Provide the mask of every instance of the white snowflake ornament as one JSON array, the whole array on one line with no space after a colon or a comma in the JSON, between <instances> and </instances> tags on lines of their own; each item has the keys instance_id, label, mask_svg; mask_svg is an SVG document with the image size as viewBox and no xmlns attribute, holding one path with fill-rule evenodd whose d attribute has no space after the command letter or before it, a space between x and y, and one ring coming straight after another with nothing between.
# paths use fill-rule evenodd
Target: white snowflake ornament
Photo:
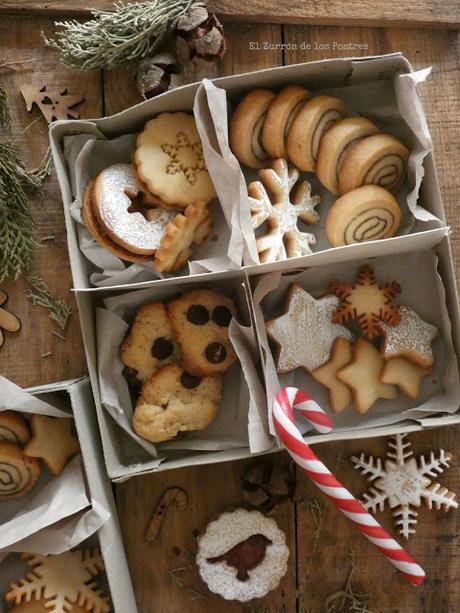
<instances>
[{"instance_id":1,"label":"white snowflake ornament","mask_svg":"<svg viewBox=\"0 0 460 613\"><path fill-rule=\"evenodd\" d=\"M413 507L420 507L423 498L430 511L433 507L447 511L451 508L457 508L458 504L455 500L455 494L431 479L443 473L453 459L451 454L441 449L436 456L432 451L428 460L422 455L417 463L410 448L410 442L404 439L408 434L397 434L388 441L389 449L386 454L386 459L383 466L380 458L375 459L371 454L366 460L364 452L359 457L353 456L351 459L355 466L376 487L370 487L367 493L363 494L363 504L365 508L373 513L383 511L386 501L391 509L395 509L393 515L400 534L406 538L415 533L418 513Z\"/></svg>"}]
</instances>

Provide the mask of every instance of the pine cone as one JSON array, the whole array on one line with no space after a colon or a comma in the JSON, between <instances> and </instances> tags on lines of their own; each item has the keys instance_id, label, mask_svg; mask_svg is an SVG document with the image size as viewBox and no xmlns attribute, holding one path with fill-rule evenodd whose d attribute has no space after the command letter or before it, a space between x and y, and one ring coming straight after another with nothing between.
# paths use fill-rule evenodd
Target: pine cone
<instances>
[{"instance_id":1,"label":"pine cone","mask_svg":"<svg viewBox=\"0 0 460 613\"><path fill-rule=\"evenodd\" d=\"M192 4L188 12L175 20L172 25L173 34L177 36L177 52L180 59L183 63L191 61L198 58L208 61L213 61L222 58L226 50L226 44L223 32L223 26L214 13L209 13L204 2L197 2Z\"/></svg>"},{"instance_id":2,"label":"pine cone","mask_svg":"<svg viewBox=\"0 0 460 613\"><path fill-rule=\"evenodd\" d=\"M148 99L165 92L178 86L184 84L181 75L177 74L177 60L171 53L164 52L159 53L152 57L148 57L142 60L139 65L136 76L136 84L138 90L144 98Z\"/></svg>"}]
</instances>

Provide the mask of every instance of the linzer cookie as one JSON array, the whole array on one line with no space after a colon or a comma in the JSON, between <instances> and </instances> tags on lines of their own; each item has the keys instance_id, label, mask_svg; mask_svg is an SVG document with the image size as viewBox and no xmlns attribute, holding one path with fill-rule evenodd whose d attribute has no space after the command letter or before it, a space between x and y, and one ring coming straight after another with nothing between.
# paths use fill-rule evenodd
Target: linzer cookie
<instances>
[{"instance_id":1,"label":"linzer cookie","mask_svg":"<svg viewBox=\"0 0 460 613\"><path fill-rule=\"evenodd\" d=\"M0 411L0 442L9 442L23 447L30 439L30 434L28 426L25 420L18 414L13 411Z\"/></svg>"},{"instance_id":2,"label":"linzer cookie","mask_svg":"<svg viewBox=\"0 0 460 613\"><path fill-rule=\"evenodd\" d=\"M198 538L198 549L196 561L201 577L211 591L218 594L225 599L246 602L256 598L261 598L278 587L280 581L286 573L289 554L285 536L273 519L266 517L259 512L239 509L224 513L208 525L204 534Z\"/></svg>"},{"instance_id":3,"label":"linzer cookie","mask_svg":"<svg viewBox=\"0 0 460 613\"><path fill-rule=\"evenodd\" d=\"M173 331L181 350L183 364L186 371L196 376L207 376L224 373L236 360L236 355L230 340L228 328L231 320L236 313L235 305L231 299L215 291L208 289L196 289L188 292L181 297L169 303L167 309Z\"/></svg>"},{"instance_id":4,"label":"linzer cookie","mask_svg":"<svg viewBox=\"0 0 460 613\"><path fill-rule=\"evenodd\" d=\"M331 318L332 314L339 304L339 300L336 296L328 295L318 299L314 298L298 284L292 284L289 288L286 299L285 313L279 317L266 323L267 334L277 345L276 363L278 373L285 373L301 367L310 372L315 370L329 360L331 349L335 339L342 338L350 342L353 338L352 333L343 326L332 322Z\"/></svg>"},{"instance_id":5,"label":"linzer cookie","mask_svg":"<svg viewBox=\"0 0 460 613\"><path fill-rule=\"evenodd\" d=\"M176 113L163 113L147 123L137 139L134 155L134 161L139 178L143 182L150 193L160 198L162 202L183 208L201 201L207 202L215 196L215 191L204 161L201 141L193 117L187 113L180 112Z\"/></svg>"},{"instance_id":6,"label":"linzer cookie","mask_svg":"<svg viewBox=\"0 0 460 613\"><path fill-rule=\"evenodd\" d=\"M33 488L39 477L41 472L41 468L39 463L36 459L27 457L23 453L22 448L17 445L7 442L0 442L0 500L6 500L24 495Z\"/></svg>"}]
</instances>

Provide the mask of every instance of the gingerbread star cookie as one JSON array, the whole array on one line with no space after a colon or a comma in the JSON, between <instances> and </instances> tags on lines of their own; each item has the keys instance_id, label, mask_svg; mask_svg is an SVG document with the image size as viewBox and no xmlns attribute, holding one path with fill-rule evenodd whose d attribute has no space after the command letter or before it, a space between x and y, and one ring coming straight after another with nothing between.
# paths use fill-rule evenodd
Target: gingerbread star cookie
<instances>
[{"instance_id":1,"label":"gingerbread star cookie","mask_svg":"<svg viewBox=\"0 0 460 613\"><path fill-rule=\"evenodd\" d=\"M339 297L341 302L339 308L332 314L333 323L343 323L350 319L356 319L359 323L364 334L371 340L379 335L381 331L381 321L386 322L392 327L399 323L401 316L396 306L392 305L392 300L401 290L399 284L394 281L381 285L376 282L374 272L368 264L359 268L357 279L354 284L347 283L336 280L331 283L330 290Z\"/></svg>"},{"instance_id":2,"label":"gingerbread star cookie","mask_svg":"<svg viewBox=\"0 0 460 613\"><path fill-rule=\"evenodd\" d=\"M361 414L365 414L379 398L388 399L395 399L397 396L397 387L380 382L380 377L384 363L384 359L377 349L371 343L360 337L353 346L353 353L352 360L348 366L337 372L337 378L352 390L352 402L354 410Z\"/></svg>"},{"instance_id":3,"label":"gingerbread star cookie","mask_svg":"<svg viewBox=\"0 0 460 613\"><path fill-rule=\"evenodd\" d=\"M335 413L340 413L351 403L352 397L349 387L337 378L337 372L349 364L352 358L352 346L345 338L337 338L334 342L331 350L330 359L324 364L311 373L314 378L328 389L329 397L329 403L331 410Z\"/></svg>"},{"instance_id":4,"label":"gingerbread star cookie","mask_svg":"<svg viewBox=\"0 0 460 613\"><path fill-rule=\"evenodd\" d=\"M32 437L30 441L24 449L24 455L29 457L41 459L51 473L58 476L61 473L70 457L79 451L80 447L78 442L71 430L73 420L69 418L55 418L37 414L33 414L31 418L32 433Z\"/></svg>"},{"instance_id":5,"label":"gingerbread star cookie","mask_svg":"<svg viewBox=\"0 0 460 613\"><path fill-rule=\"evenodd\" d=\"M272 262L292 257L297 257L313 253L309 245L317 243L314 234L301 231L297 226L298 220L311 224L315 224L320 220L315 208L320 203L320 197L311 193L311 187L308 181L298 182L299 172L296 168L288 168L287 160L278 159L272 162L272 168L262 169L259 173L260 181L251 182L248 186L248 198L254 230L265 224L268 230L255 239L261 263Z\"/></svg>"},{"instance_id":6,"label":"gingerbread star cookie","mask_svg":"<svg viewBox=\"0 0 460 613\"><path fill-rule=\"evenodd\" d=\"M394 358L386 361L381 374L380 379L382 383L396 385L406 396L412 400L416 400L419 394L421 382L422 378L430 374L431 369L427 369L421 368L404 358Z\"/></svg>"},{"instance_id":7,"label":"gingerbread star cookie","mask_svg":"<svg viewBox=\"0 0 460 613\"><path fill-rule=\"evenodd\" d=\"M278 373L284 373L289 372L299 367L311 372L325 363L329 358L332 345L335 339L339 337L352 342L353 334L343 326L336 324L331 321L332 312L337 308L339 301L334 295L328 295L316 299L297 284L292 284L288 289L285 313L279 317L266 323L267 335L279 346L276 358Z\"/></svg>"},{"instance_id":8,"label":"gingerbread star cookie","mask_svg":"<svg viewBox=\"0 0 460 613\"><path fill-rule=\"evenodd\" d=\"M403 305L399 307L399 315L400 321L395 325L389 325L384 322L380 322L380 326L383 338L381 349L384 358L404 357L420 367L421 368L428 368L432 366L433 362L433 355L431 347L432 343L438 335L438 331L436 327L424 321L410 308Z\"/></svg>"}]
</instances>

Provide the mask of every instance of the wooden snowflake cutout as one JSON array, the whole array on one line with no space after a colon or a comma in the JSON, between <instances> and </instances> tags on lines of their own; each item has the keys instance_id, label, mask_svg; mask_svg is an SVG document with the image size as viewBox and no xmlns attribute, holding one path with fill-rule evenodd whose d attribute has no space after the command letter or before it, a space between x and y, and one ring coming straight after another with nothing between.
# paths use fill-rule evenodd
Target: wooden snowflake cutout
<instances>
[{"instance_id":1,"label":"wooden snowflake cutout","mask_svg":"<svg viewBox=\"0 0 460 613\"><path fill-rule=\"evenodd\" d=\"M261 180L253 182L248 185L248 199L251 212L252 223L255 230L265 223L268 231L255 238L261 263L279 261L287 258L303 256L312 253L310 245L317 243L314 234L301 231L297 225L299 220L309 224L315 224L320 220L315 208L320 202L320 196L311 194L311 187L309 181L302 181L298 182L299 172L296 168L289 169L286 160L278 159L272 162L272 168L260 170L259 175Z\"/></svg>"},{"instance_id":2,"label":"wooden snowflake cutout","mask_svg":"<svg viewBox=\"0 0 460 613\"><path fill-rule=\"evenodd\" d=\"M10 586L10 590L6 595L6 600L15 604L45 598L47 613L71 613L74 605L85 607L88 612L99 613L108 613L110 609L107 597L103 596L96 583L92 578L105 568L99 550L76 550L57 555L45 555L25 553L21 556L32 569L26 576Z\"/></svg>"},{"instance_id":3,"label":"wooden snowflake cutout","mask_svg":"<svg viewBox=\"0 0 460 613\"><path fill-rule=\"evenodd\" d=\"M381 334L380 321L386 322L393 326L397 325L400 321L401 315L397 307L392 304L392 300L401 290L400 285L394 281L381 285L376 283L373 269L366 264L359 269L356 283L351 284L335 280L330 285L331 292L340 298L341 302L340 307L332 314L332 322L337 323L343 323L350 319L356 319L359 323L363 332L370 340Z\"/></svg>"},{"instance_id":4,"label":"wooden snowflake cutout","mask_svg":"<svg viewBox=\"0 0 460 613\"><path fill-rule=\"evenodd\" d=\"M167 165L166 170L167 174L175 174L180 172L184 173L186 179L191 185L195 184L201 171L206 170L203 156L202 145L200 141L191 143L186 134L179 132L175 144L165 144L161 145L161 149L169 156L170 160Z\"/></svg>"},{"instance_id":5,"label":"wooden snowflake cutout","mask_svg":"<svg viewBox=\"0 0 460 613\"><path fill-rule=\"evenodd\" d=\"M29 84L20 89L26 104L27 111L31 111L34 104L36 104L46 119L48 123L56 120L79 119L79 113L72 108L84 101L84 97L77 95L73 95L69 94L67 88L51 88L43 84L39 86L33 84Z\"/></svg>"},{"instance_id":6,"label":"wooden snowflake cutout","mask_svg":"<svg viewBox=\"0 0 460 613\"><path fill-rule=\"evenodd\" d=\"M422 455L417 463L410 448L410 442L404 439L408 434L397 434L390 438L388 443L389 449L386 454L386 459L383 467L381 458L374 459L371 454L366 460L364 452L359 458L354 455L351 459L355 466L376 487L370 487L363 497L363 506L372 512L383 511L386 501L391 509L395 509L393 516L400 534L406 538L415 533L418 513L413 507L420 507L423 498L430 511L433 507L447 511L451 508L457 508L458 504L455 500L455 494L431 479L443 473L453 459L451 454L441 449L437 454L431 452L428 460Z\"/></svg>"}]
</instances>

